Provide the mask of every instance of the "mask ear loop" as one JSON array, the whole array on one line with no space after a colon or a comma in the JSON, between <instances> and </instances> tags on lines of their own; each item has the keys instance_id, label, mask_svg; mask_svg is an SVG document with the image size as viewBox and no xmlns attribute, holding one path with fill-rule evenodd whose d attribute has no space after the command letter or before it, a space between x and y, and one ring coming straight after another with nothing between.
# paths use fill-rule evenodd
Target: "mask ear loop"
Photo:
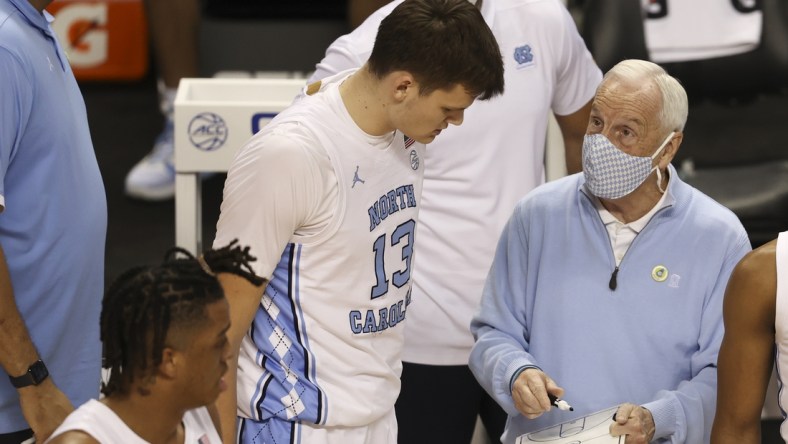
<instances>
[{"instance_id":1,"label":"mask ear loop","mask_svg":"<svg viewBox=\"0 0 788 444\"><path fill-rule=\"evenodd\" d=\"M661 181L662 183L662 176L661 171L658 167L654 167L656 168L657 176L657 185L659 190L661 194L664 194L666 190L662 188Z\"/></svg>"},{"instance_id":2,"label":"mask ear loop","mask_svg":"<svg viewBox=\"0 0 788 444\"><path fill-rule=\"evenodd\" d=\"M651 157L652 160L656 158L657 156L672 138L676 131L672 131L667 137L664 141ZM666 190L662 188L661 181L662 183L662 175L658 165L653 167L657 173L657 185L659 190L661 194L664 194Z\"/></svg>"}]
</instances>

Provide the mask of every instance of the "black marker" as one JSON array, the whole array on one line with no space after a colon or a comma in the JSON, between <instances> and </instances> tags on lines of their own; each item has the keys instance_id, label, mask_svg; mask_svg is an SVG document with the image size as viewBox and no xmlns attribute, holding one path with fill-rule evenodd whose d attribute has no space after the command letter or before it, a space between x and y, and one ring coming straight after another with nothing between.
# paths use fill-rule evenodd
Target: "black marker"
<instances>
[{"instance_id":1,"label":"black marker","mask_svg":"<svg viewBox=\"0 0 788 444\"><path fill-rule=\"evenodd\" d=\"M562 400L551 394L548 394L548 397L552 405L556 406L559 409L565 411L572 411L574 410L566 401Z\"/></svg>"}]
</instances>

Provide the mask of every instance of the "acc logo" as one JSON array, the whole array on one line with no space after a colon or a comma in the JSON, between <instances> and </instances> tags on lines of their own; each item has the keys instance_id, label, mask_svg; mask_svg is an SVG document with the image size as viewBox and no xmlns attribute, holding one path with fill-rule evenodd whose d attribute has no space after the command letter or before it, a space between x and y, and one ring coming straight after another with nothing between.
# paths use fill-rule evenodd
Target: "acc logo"
<instances>
[{"instance_id":1,"label":"acc logo","mask_svg":"<svg viewBox=\"0 0 788 444\"><path fill-rule=\"evenodd\" d=\"M411 150L410 155L411 167L413 170L417 170L419 168L420 162L418 155L416 151L417 150Z\"/></svg>"},{"instance_id":2,"label":"acc logo","mask_svg":"<svg viewBox=\"0 0 788 444\"><path fill-rule=\"evenodd\" d=\"M514 59L517 63L519 68L527 67L533 64L534 55L532 52L532 48L527 44L522 46L515 48L514 55Z\"/></svg>"},{"instance_id":3,"label":"acc logo","mask_svg":"<svg viewBox=\"0 0 788 444\"><path fill-rule=\"evenodd\" d=\"M188 133L190 141L195 147L203 151L213 151L219 149L226 142L228 134L228 129L226 123L219 115L209 112L197 114L190 122L188 129Z\"/></svg>"}]
</instances>

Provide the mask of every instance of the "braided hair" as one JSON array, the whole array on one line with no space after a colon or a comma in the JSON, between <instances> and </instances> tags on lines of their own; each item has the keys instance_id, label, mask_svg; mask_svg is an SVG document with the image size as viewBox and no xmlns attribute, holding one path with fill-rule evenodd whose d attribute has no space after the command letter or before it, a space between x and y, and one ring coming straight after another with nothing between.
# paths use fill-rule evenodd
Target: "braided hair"
<instances>
[{"instance_id":1,"label":"braided hair","mask_svg":"<svg viewBox=\"0 0 788 444\"><path fill-rule=\"evenodd\" d=\"M217 273L231 273L244 278L256 286L262 285L265 280L255 275L249 263L256 259L249 254L249 247L239 247L236 239L223 248L206 251L198 258L182 248L176 247L168 250L161 265L135 267L126 271L115 280L104 296L100 321L100 333L104 348L103 367L110 370L109 382L102 383L102 393L108 396L113 393L127 394L136 379L151 378L161 361L168 333L171 329L191 326L207 319L206 306L224 298L224 293L216 277Z\"/></svg>"}]
</instances>

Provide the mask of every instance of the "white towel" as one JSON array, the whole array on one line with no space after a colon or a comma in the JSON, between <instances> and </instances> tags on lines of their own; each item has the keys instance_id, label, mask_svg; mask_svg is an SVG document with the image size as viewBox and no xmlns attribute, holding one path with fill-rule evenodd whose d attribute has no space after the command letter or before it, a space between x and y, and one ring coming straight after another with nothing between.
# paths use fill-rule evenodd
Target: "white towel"
<instances>
[{"instance_id":1,"label":"white towel","mask_svg":"<svg viewBox=\"0 0 788 444\"><path fill-rule=\"evenodd\" d=\"M688 61L726 56L746 52L754 49L759 45L762 25L762 11L739 12L732 3L736 1L746 8L751 7L755 0L643 0L645 40L650 59L656 63ZM659 18L646 18L646 12L658 13L662 10L663 4L667 4L667 15Z\"/></svg>"}]
</instances>

